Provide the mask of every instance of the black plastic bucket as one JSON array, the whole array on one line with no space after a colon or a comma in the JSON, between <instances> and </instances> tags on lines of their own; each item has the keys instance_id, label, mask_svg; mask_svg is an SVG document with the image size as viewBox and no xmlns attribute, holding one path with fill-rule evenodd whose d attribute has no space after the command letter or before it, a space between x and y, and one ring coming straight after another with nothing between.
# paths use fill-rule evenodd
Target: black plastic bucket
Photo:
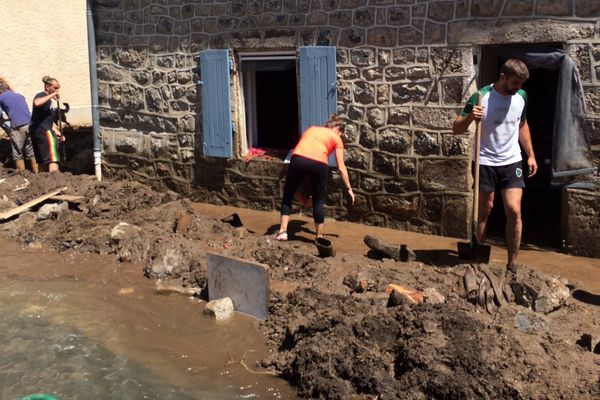
<instances>
[{"instance_id":1,"label":"black plastic bucket","mask_svg":"<svg viewBox=\"0 0 600 400\"><path fill-rule=\"evenodd\" d=\"M334 250L332 242L329 240L321 237L316 239L315 244L317 246L318 252L320 257L331 257L335 256L335 250Z\"/></svg>"}]
</instances>

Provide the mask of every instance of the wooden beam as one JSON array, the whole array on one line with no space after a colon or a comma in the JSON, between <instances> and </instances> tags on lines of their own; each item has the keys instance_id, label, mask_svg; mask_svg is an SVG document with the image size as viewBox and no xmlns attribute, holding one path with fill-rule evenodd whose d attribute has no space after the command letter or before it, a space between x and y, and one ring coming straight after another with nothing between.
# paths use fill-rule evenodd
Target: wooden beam
<instances>
[{"instance_id":1,"label":"wooden beam","mask_svg":"<svg viewBox=\"0 0 600 400\"><path fill-rule=\"evenodd\" d=\"M50 198L51 200L64 201L75 203L81 203L85 198L84 196L72 195L65 195L57 194L59 195L55 195Z\"/></svg>"},{"instance_id":2,"label":"wooden beam","mask_svg":"<svg viewBox=\"0 0 600 400\"><path fill-rule=\"evenodd\" d=\"M36 205L41 203L54 196L66 190L68 187L64 187L55 190L44 195L36 198L22 205L4 212L0 213L0 221L3 221L21 213Z\"/></svg>"}]
</instances>

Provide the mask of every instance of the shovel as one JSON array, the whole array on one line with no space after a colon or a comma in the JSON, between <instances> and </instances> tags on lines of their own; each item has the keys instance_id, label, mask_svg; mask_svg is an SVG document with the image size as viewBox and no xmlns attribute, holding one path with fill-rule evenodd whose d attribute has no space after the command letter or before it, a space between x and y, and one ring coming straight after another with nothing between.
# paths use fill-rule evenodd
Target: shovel
<instances>
[{"instance_id":1,"label":"shovel","mask_svg":"<svg viewBox=\"0 0 600 400\"><path fill-rule=\"evenodd\" d=\"M489 263L491 250L491 246L478 244L476 234L478 227L479 193L479 168L480 148L481 126L481 121L476 119L475 143L474 166L474 186L472 222L472 237L471 242L458 242L457 246L458 250L459 258L473 260L480 263ZM477 106L481 105L481 94L478 94Z\"/></svg>"}]
</instances>

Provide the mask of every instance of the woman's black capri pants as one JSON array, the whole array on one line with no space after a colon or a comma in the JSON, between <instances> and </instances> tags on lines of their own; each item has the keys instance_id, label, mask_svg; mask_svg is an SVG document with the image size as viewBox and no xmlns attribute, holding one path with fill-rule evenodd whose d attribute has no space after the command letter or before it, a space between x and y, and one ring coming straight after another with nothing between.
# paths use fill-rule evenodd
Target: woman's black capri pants
<instances>
[{"instance_id":1,"label":"woman's black capri pants","mask_svg":"<svg viewBox=\"0 0 600 400\"><path fill-rule=\"evenodd\" d=\"M285 183L281 211L281 215L290 215L293 197L303 178L308 175L311 185L312 190L313 212L313 218L316 224L324 223L324 206L328 175L328 165L320 162L299 156L292 156Z\"/></svg>"}]
</instances>

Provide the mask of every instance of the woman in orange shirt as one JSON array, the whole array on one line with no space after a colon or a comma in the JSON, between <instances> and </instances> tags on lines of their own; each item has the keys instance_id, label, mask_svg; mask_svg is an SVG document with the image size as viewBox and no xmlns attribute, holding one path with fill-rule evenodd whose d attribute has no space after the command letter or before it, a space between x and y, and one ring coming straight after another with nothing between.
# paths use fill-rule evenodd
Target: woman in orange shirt
<instances>
[{"instance_id":1,"label":"woman in orange shirt","mask_svg":"<svg viewBox=\"0 0 600 400\"><path fill-rule=\"evenodd\" d=\"M303 178L308 175L311 183L313 207L313 217L315 224L316 238L321 237L324 223L324 206L328 176L328 156L334 152L339 172L353 204L355 199L344 160L344 148L341 136L342 119L333 114L323 127L312 126L305 131L293 152L285 183L281 211L280 229L274 238L281 241L288 241L287 227L289 222L292 201L295 193Z\"/></svg>"}]
</instances>

